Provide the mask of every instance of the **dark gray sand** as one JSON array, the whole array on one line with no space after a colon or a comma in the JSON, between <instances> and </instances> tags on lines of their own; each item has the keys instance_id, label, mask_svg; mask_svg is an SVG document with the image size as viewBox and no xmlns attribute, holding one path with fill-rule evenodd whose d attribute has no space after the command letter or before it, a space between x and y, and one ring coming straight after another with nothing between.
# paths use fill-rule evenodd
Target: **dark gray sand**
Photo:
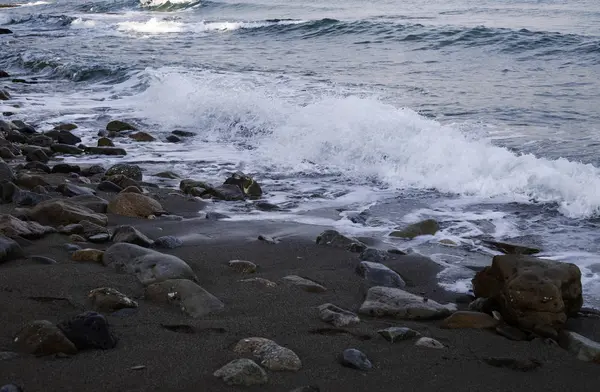
<instances>
[{"instance_id":1,"label":"dark gray sand","mask_svg":"<svg viewBox=\"0 0 600 392\"><path fill-rule=\"evenodd\" d=\"M24 356L0 362L0 384L17 383L28 391L233 391L237 390L286 392L305 385L314 385L325 391L595 391L598 387L598 365L580 361L564 350L541 340L514 342L488 331L439 329L439 321L415 322L361 317L362 322L352 327L336 328L319 320L316 306L329 302L356 312L369 286L355 272L358 254L316 245L313 234L323 228L269 222L241 223L193 219L184 221L144 220L110 216L110 225L125 223L133 224L152 238L169 234L181 235L186 241L182 247L164 252L176 255L189 263L199 278L199 284L226 304L224 311L195 320L174 309L153 305L143 299L143 287L134 276L115 272L101 265L73 262L63 247L69 237L55 234L33 242L25 250L27 255L44 255L55 259L59 264L43 265L24 260L17 260L0 265L0 280L2 327L0 331L0 350L10 350L13 337L27 321L46 319L56 323L86 309L86 294L92 289L105 286L112 287L137 300L140 308L126 317L107 315L119 342L115 349L82 351L69 358ZM251 387L232 387L213 376L213 372L230 361L241 357L231 350L240 339L254 336L269 338L297 353L303 365L299 372L267 372L270 380L266 385ZM434 281L440 267L426 259L393 256L388 264L406 278L408 290L442 302L458 302L460 308L467 307L464 296L444 291ZM408 326L445 344L448 348L440 350L414 346L414 341L390 343L377 334L377 330L389 326ZM543 365L535 370L523 372L489 366L483 359L488 357L504 357L538 360ZM338 356L347 348L356 348L365 353L373 364L373 369L365 372L340 366ZM325 293L311 293L284 284L280 278L292 274L307 277L328 287ZM258 271L250 276L236 272L225 263L233 259L249 260L259 265ZM599 319L587 318L570 322L587 332L600 330ZM261 277L277 283L276 287L239 281L251 277ZM258 234L279 235L282 239L277 245L257 240ZM108 245L91 245L104 250Z\"/></svg>"}]
</instances>

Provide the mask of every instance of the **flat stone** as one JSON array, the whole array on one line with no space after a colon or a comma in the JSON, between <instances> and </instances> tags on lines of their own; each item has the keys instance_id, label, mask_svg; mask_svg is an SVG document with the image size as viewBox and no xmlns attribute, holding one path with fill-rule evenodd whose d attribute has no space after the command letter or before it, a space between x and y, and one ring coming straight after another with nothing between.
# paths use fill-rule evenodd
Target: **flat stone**
<instances>
[{"instance_id":1,"label":"flat stone","mask_svg":"<svg viewBox=\"0 0 600 392\"><path fill-rule=\"evenodd\" d=\"M405 327L390 327L385 329L380 330L376 331L387 340L391 342L407 340L422 336L420 333L412 329Z\"/></svg>"},{"instance_id":2,"label":"flat stone","mask_svg":"<svg viewBox=\"0 0 600 392\"><path fill-rule=\"evenodd\" d=\"M149 238L134 227L127 225L122 225L115 228L112 238L112 241L116 243L122 242L129 243L137 245L144 247L150 247L155 242Z\"/></svg>"},{"instance_id":3,"label":"flat stone","mask_svg":"<svg viewBox=\"0 0 600 392\"><path fill-rule=\"evenodd\" d=\"M560 346L576 356L579 360L597 363L600 364L600 343L594 341L574 332L566 330L563 330L559 335L559 344Z\"/></svg>"},{"instance_id":4,"label":"flat stone","mask_svg":"<svg viewBox=\"0 0 600 392\"><path fill-rule=\"evenodd\" d=\"M174 135L182 137L192 137L197 135L193 132L186 131L180 130L175 130L171 132Z\"/></svg>"},{"instance_id":5,"label":"flat stone","mask_svg":"<svg viewBox=\"0 0 600 392\"><path fill-rule=\"evenodd\" d=\"M118 311L118 310L126 308L138 308L138 303L117 290L109 287L103 287L101 288L93 289L88 293L88 297L95 309L99 311L110 312Z\"/></svg>"},{"instance_id":6,"label":"flat stone","mask_svg":"<svg viewBox=\"0 0 600 392\"><path fill-rule=\"evenodd\" d=\"M276 283L266 279L257 277L253 278L243 279L239 281L245 283L258 283L266 287L276 287L277 285Z\"/></svg>"},{"instance_id":7,"label":"flat stone","mask_svg":"<svg viewBox=\"0 0 600 392\"><path fill-rule=\"evenodd\" d=\"M415 345L418 346L437 349L444 349L446 348L443 344L436 340L428 337L421 337L416 341Z\"/></svg>"},{"instance_id":8,"label":"flat stone","mask_svg":"<svg viewBox=\"0 0 600 392\"><path fill-rule=\"evenodd\" d=\"M107 216L94 213L91 209L75 203L77 202L62 200L49 200L40 203L30 210L29 215L31 218L44 225L56 226L67 225L73 223L78 223L84 219L102 226L106 226L108 221Z\"/></svg>"},{"instance_id":9,"label":"flat stone","mask_svg":"<svg viewBox=\"0 0 600 392\"><path fill-rule=\"evenodd\" d=\"M86 187L82 187L71 184L63 183L56 187L58 192L67 197L70 197L84 195L94 195L95 191L92 189Z\"/></svg>"},{"instance_id":10,"label":"flat stone","mask_svg":"<svg viewBox=\"0 0 600 392\"><path fill-rule=\"evenodd\" d=\"M240 273L252 273L256 272L257 268L257 265L249 261L243 260L232 260L228 262L229 267Z\"/></svg>"},{"instance_id":11,"label":"flat stone","mask_svg":"<svg viewBox=\"0 0 600 392\"><path fill-rule=\"evenodd\" d=\"M423 221L412 224L402 229L394 231L389 236L403 238L412 239L418 236L427 235L434 235L439 229L438 222L432 219L428 219Z\"/></svg>"},{"instance_id":12,"label":"flat stone","mask_svg":"<svg viewBox=\"0 0 600 392\"><path fill-rule=\"evenodd\" d=\"M311 280L294 275L290 275L283 278L284 281L294 286L296 286L308 292L313 292L315 293L328 291L325 287Z\"/></svg>"},{"instance_id":13,"label":"flat stone","mask_svg":"<svg viewBox=\"0 0 600 392\"><path fill-rule=\"evenodd\" d=\"M108 248L104 255L103 261L104 265L109 266L119 271L123 271L134 275L139 279L141 283L146 285L172 279L188 279L196 281L197 277L187 263L175 256L161 253L154 250L127 243L117 243Z\"/></svg>"},{"instance_id":14,"label":"flat stone","mask_svg":"<svg viewBox=\"0 0 600 392\"><path fill-rule=\"evenodd\" d=\"M76 129L79 127L75 124L71 123L63 123L55 126L53 129L59 131L71 131Z\"/></svg>"},{"instance_id":15,"label":"flat stone","mask_svg":"<svg viewBox=\"0 0 600 392\"><path fill-rule=\"evenodd\" d=\"M114 174L116 175L106 176L103 177L103 181L109 181L117 185L123 189L132 186L137 186L139 185L138 181L135 180L122 174Z\"/></svg>"},{"instance_id":16,"label":"flat stone","mask_svg":"<svg viewBox=\"0 0 600 392\"><path fill-rule=\"evenodd\" d=\"M487 245L494 249L506 254L521 255L531 255L539 253L541 250L537 248L530 247L522 245L496 241L486 240L481 241Z\"/></svg>"},{"instance_id":17,"label":"flat stone","mask_svg":"<svg viewBox=\"0 0 600 392\"><path fill-rule=\"evenodd\" d=\"M453 329L462 329L466 328L481 329L489 329L494 328L500 323L496 319L485 313L466 311L457 311L442 321L441 326L442 328Z\"/></svg>"},{"instance_id":18,"label":"flat stone","mask_svg":"<svg viewBox=\"0 0 600 392\"><path fill-rule=\"evenodd\" d=\"M81 235L73 234L69 236L70 241L75 242L79 242L83 243L88 241L83 237Z\"/></svg>"},{"instance_id":19,"label":"flat stone","mask_svg":"<svg viewBox=\"0 0 600 392\"><path fill-rule=\"evenodd\" d=\"M174 249L179 247L183 245L183 241L179 238L174 236L163 236L154 240L153 247L157 248L170 249Z\"/></svg>"},{"instance_id":20,"label":"flat stone","mask_svg":"<svg viewBox=\"0 0 600 392\"><path fill-rule=\"evenodd\" d=\"M359 310L359 314L361 314L378 317L392 317L400 319L412 319L416 320L437 319L446 317L456 310L456 305L452 304L443 305L431 300L426 300L422 297L407 292L400 289L376 286L369 289L365 300Z\"/></svg>"},{"instance_id":21,"label":"flat stone","mask_svg":"<svg viewBox=\"0 0 600 392\"><path fill-rule=\"evenodd\" d=\"M347 349L343 351L341 359L341 364L348 367L364 371L370 370L373 367L370 361L365 354L360 351L356 349Z\"/></svg>"},{"instance_id":22,"label":"flat stone","mask_svg":"<svg viewBox=\"0 0 600 392\"><path fill-rule=\"evenodd\" d=\"M168 179L179 179L180 177L176 174L170 171L165 171L154 174L155 178L156 177Z\"/></svg>"},{"instance_id":23,"label":"flat stone","mask_svg":"<svg viewBox=\"0 0 600 392\"><path fill-rule=\"evenodd\" d=\"M75 146L69 144L55 143L50 146L50 148L54 153L66 155L80 155L84 153L84 150L81 149Z\"/></svg>"},{"instance_id":24,"label":"flat stone","mask_svg":"<svg viewBox=\"0 0 600 392\"><path fill-rule=\"evenodd\" d=\"M28 323L15 337L14 342L17 351L29 354L33 354L39 356L56 354L60 353L69 354L73 354L77 353L77 347L64 335L62 331L49 321L45 320L39 320Z\"/></svg>"},{"instance_id":25,"label":"flat stone","mask_svg":"<svg viewBox=\"0 0 600 392\"><path fill-rule=\"evenodd\" d=\"M83 220L78 223L82 229L81 233L85 238L89 238L100 234L110 234L107 228L89 221L87 220Z\"/></svg>"},{"instance_id":26,"label":"flat stone","mask_svg":"<svg viewBox=\"0 0 600 392\"><path fill-rule=\"evenodd\" d=\"M101 250L88 248L89 249L82 249L76 250L72 253L71 258L73 261L84 262L94 262L101 263L103 260L104 251Z\"/></svg>"},{"instance_id":27,"label":"flat stone","mask_svg":"<svg viewBox=\"0 0 600 392\"><path fill-rule=\"evenodd\" d=\"M103 315L96 312L89 311L80 314L68 320L60 322L57 326L64 334L79 350L96 348L101 349L110 349L116 347L117 340L110 330L109 323Z\"/></svg>"},{"instance_id":28,"label":"flat stone","mask_svg":"<svg viewBox=\"0 0 600 392\"><path fill-rule=\"evenodd\" d=\"M30 239L38 239L48 234L56 232L54 228L42 225L39 223L31 221L23 221L11 215L2 214L4 215L0 215L0 234L13 238L20 237Z\"/></svg>"},{"instance_id":29,"label":"flat stone","mask_svg":"<svg viewBox=\"0 0 600 392\"><path fill-rule=\"evenodd\" d=\"M40 185L43 186L49 186L48 182L42 176L25 174L26 173L20 173L15 180L15 184L30 189Z\"/></svg>"},{"instance_id":30,"label":"flat stone","mask_svg":"<svg viewBox=\"0 0 600 392\"><path fill-rule=\"evenodd\" d=\"M111 236L107 233L100 233L102 234L97 234L87 237L87 239L89 242L96 243L104 243L110 241Z\"/></svg>"},{"instance_id":31,"label":"flat stone","mask_svg":"<svg viewBox=\"0 0 600 392\"><path fill-rule=\"evenodd\" d=\"M248 354L254 355L260 362L262 366L272 371L298 371L303 366L298 356L291 350L282 346L271 340L259 337L250 337L239 341L234 348L234 352L241 355Z\"/></svg>"},{"instance_id":32,"label":"flat stone","mask_svg":"<svg viewBox=\"0 0 600 392\"><path fill-rule=\"evenodd\" d=\"M152 284L147 287L145 293L145 297L151 301L162 304L172 304L187 314L194 318L202 317L212 313L218 312L224 308L224 304L217 298L192 281L185 279L171 279Z\"/></svg>"},{"instance_id":33,"label":"flat stone","mask_svg":"<svg viewBox=\"0 0 600 392\"><path fill-rule=\"evenodd\" d=\"M358 323L360 322L360 318L354 313L348 310L339 307L330 303L326 303L318 307L319 314L319 318L323 321L331 324L337 327L342 327Z\"/></svg>"},{"instance_id":34,"label":"flat stone","mask_svg":"<svg viewBox=\"0 0 600 392\"><path fill-rule=\"evenodd\" d=\"M241 359L235 359L213 373L215 377L223 379L226 384L234 386L243 386L262 385L268 383L268 377L265 371L260 366L250 359L243 358Z\"/></svg>"},{"instance_id":35,"label":"flat stone","mask_svg":"<svg viewBox=\"0 0 600 392\"><path fill-rule=\"evenodd\" d=\"M62 234L68 235L75 234L83 234L84 230L84 229L83 225L79 224L68 224L70 225L60 226L58 227L58 231Z\"/></svg>"},{"instance_id":36,"label":"flat stone","mask_svg":"<svg viewBox=\"0 0 600 392\"><path fill-rule=\"evenodd\" d=\"M375 262L361 261L357 267L356 272L371 284L378 286L389 287L403 288L407 285L400 275L383 264Z\"/></svg>"},{"instance_id":37,"label":"flat stone","mask_svg":"<svg viewBox=\"0 0 600 392\"><path fill-rule=\"evenodd\" d=\"M51 258L43 256L36 255L30 256L27 258L33 262L41 264L50 265L57 264L57 261Z\"/></svg>"},{"instance_id":38,"label":"flat stone","mask_svg":"<svg viewBox=\"0 0 600 392\"><path fill-rule=\"evenodd\" d=\"M133 217L146 218L151 215L157 216L166 213L158 201L147 196L135 193L119 193L108 205L108 212L118 215Z\"/></svg>"}]
</instances>

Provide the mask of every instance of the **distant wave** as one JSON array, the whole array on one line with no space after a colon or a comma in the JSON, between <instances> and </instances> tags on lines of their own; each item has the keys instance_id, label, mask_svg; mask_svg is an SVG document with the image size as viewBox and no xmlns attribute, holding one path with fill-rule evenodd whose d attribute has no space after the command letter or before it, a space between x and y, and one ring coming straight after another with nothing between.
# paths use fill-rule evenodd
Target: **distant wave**
<instances>
[{"instance_id":1,"label":"distant wave","mask_svg":"<svg viewBox=\"0 0 600 392\"><path fill-rule=\"evenodd\" d=\"M188 8L199 4L201 2L198 0L140 0L140 6L147 8L155 8L159 10L179 9L184 8Z\"/></svg>"}]
</instances>

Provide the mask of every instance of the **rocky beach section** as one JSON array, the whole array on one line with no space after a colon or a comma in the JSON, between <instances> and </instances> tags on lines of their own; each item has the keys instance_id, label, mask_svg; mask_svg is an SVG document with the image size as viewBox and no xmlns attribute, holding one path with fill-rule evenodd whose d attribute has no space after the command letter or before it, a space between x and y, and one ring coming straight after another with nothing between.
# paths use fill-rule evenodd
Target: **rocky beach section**
<instances>
[{"instance_id":1,"label":"rocky beach section","mask_svg":"<svg viewBox=\"0 0 600 392\"><path fill-rule=\"evenodd\" d=\"M123 137L150 144L156 138L133 124L115 118L99 133L96 146L82 146L77 124L63 123L44 133L18 115L4 111L0 123L0 279L2 326L0 337L0 391L227 391L244 389L258 391L469 391L596 390L595 375L600 364L600 316L595 310L582 308L581 272L576 265L534 258L535 249L500 243L493 244L505 254L496 256L473 279L474 296L448 292L439 286L435 275L443 268L427 257L394 249L378 249L367 239L347 237L333 230L278 222L230 222L203 210L207 199L220 203L252 199L258 208L276 211L278 207L261 201L263 190L258 182L243 173L233 173L220 184L185 178L185 173L149 173L181 182L177 190L145 181L148 173L135 164L97 165L76 164L78 156L95 155L124 156L128 152L118 144ZM412 238L437 230L437 223L429 219L391 233L397 238ZM1 87L0 99L9 101L16 90ZM174 142L191 135L176 130L169 138ZM0 71L3 80L11 81L10 75Z\"/></svg>"}]
</instances>

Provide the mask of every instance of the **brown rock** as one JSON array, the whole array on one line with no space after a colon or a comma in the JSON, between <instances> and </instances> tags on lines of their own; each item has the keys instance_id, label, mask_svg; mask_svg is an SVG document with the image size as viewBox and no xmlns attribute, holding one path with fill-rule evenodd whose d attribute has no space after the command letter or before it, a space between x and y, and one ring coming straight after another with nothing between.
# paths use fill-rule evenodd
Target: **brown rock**
<instances>
[{"instance_id":1,"label":"brown rock","mask_svg":"<svg viewBox=\"0 0 600 392\"><path fill-rule=\"evenodd\" d=\"M78 223L83 220L87 220L93 223L103 226L107 226L108 218L104 215L95 213L90 209L80 205L64 200L49 200L40 203L30 210L29 217L42 224L53 226L67 225L73 223Z\"/></svg>"},{"instance_id":2,"label":"brown rock","mask_svg":"<svg viewBox=\"0 0 600 392\"><path fill-rule=\"evenodd\" d=\"M69 236L70 241L73 242L80 243L87 242L87 240L83 237L81 235L73 234Z\"/></svg>"},{"instance_id":3,"label":"brown rock","mask_svg":"<svg viewBox=\"0 0 600 392\"><path fill-rule=\"evenodd\" d=\"M111 139L104 137L100 137L102 138L98 139L97 144L98 147L114 147L114 144Z\"/></svg>"},{"instance_id":4,"label":"brown rock","mask_svg":"<svg viewBox=\"0 0 600 392\"><path fill-rule=\"evenodd\" d=\"M119 186L124 189L130 186L138 186L138 182L133 179L126 176L122 174L117 174L115 175L109 176L105 176L103 179L104 181L108 181L113 183Z\"/></svg>"},{"instance_id":5,"label":"brown rock","mask_svg":"<svg viewBox=\"0 0 600 392\"><path fill-rule=\"evenodd\" d=\"M96 310L113 312L125 308L138 308L138 303L115 289L107 287L103 287L101 288L94 289L89 292L88 297Z\"/></svg>"},{"instance_id":6,"label":"brown rock","mask_svg":"<svg viewBox=\"0 0 600 392\"><path fill-rule=\"evenodd\" d=\"M119 215L134 217L147 218L151 215L163 215L165 212L159 202L147 196L135 193L120 193L108 204L108 212Z\"/></svg>"},{"instance_id":7,"label":"brown rock","mask_svg":"<svg viewBox=\"0 0 600 392\"><path fill-rule=\"evenodd\" d=\"M228 262L228 265L236 271L242 273L252 273L256 272L257 268L257 265L249 261L243 260L232 260Z\"/></svg>"},{"instance_id":8,"label":"brown rock","mask_svg":"<svg viewBox=\"0 0 600 392\"><path fill-rule=\"evenodd\" d=\"M54 325L50 321L44 320L38 320L28 324L14 337L14 343L18 351L39 356L62 353L67 354L76 354L77 350L73 343L63 334L61 330Z\"/></svg>"},{"instance_id":9,"label":"brown rock","mask_svg":"<svg viewBox=\"0 0 600 392\"><path fill-rule=\"evenodd\" d=\"M84 262L96 262L101 263L103 260L104 251L95 249L88 248L90 249L84 249L78 250L73 253L71 257L73 261Z\"/></svg>"},{"instance_id":10,"label":"brown rock","mask_svg":"<svg viewBox=\"0 0 600 392\"><path fill-rule=\"evenodd\" d=\"M462 329L466 328L481 329L493 328L498 325L498 321L486 313L465 311L459 311L454 313L442 321L441 326L442 328L453 329Z\"/></svg>"},{"instance_id":11,"label":"brown rock","mask_svg":"<svg viewBox=\"0 0 600 392\"><path fill-rule=\"evenodd\" d=\"M583 302L580 270L576 265L531 257L518 255L503 255L494 257L492 265L477 273L473 280L474 295L489 298L496 302L503 319L508 323L544 336L556 337L557 332L561 330L568 316L577 313L581 307Z\"/></svg>"},{"instance_id":12,"label":"brown rock","mask_svg":"<svg viewBox=\"0 0 600 392\"><path fill-rule=\"evenodd\" d=\"M129 135L130 138L139 142L149 142L157 140L154 137L147 133L143 132L137 132Z\"/></svg>"}]
</instances>

